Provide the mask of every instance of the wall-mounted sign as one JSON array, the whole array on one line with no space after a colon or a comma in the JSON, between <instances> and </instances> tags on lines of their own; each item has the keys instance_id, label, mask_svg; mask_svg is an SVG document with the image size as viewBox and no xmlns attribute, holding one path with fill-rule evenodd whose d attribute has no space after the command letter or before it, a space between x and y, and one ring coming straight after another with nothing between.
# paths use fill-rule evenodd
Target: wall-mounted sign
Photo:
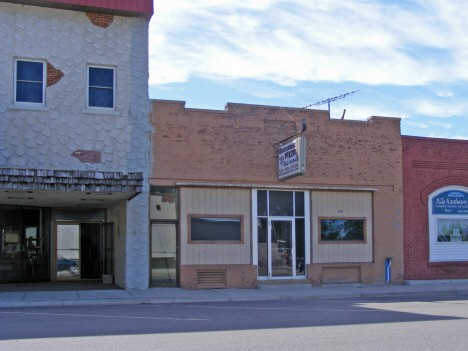
<instances>
[{"instance_id":1,"label":"wall-mounted sign","mask_svg":"<svg viewBox=\"0 0 468 351\"><path fill-rule=\"evenodd\" d=\"M432 210L433 214L462 215L460 214L468 215L468 193L461 191L446 191L432 198Z\"/></svg>"},{"instance_id":2,"label":"wall-mounted sign","mask_svg":"<svg viewBox=\"0 0 468 351\"><path fill-rule=\"evenodd\" d=\"M304 174L306 170L306 155L305 148L306 146L305 137L300 137L295 139L290 142L280 145L278 152L278 180L284 180L300 175Z\"/></svg>"}]
</instances>

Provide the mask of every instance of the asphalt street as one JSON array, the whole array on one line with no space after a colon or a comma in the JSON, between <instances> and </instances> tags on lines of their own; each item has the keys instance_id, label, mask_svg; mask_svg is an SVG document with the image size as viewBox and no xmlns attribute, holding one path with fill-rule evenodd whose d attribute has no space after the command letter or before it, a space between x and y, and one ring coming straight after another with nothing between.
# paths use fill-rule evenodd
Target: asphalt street
<instances>
[{"instance_id":1,"label":"asphalt street","mask_svg":"<svg viewBox=\"0 0 468 351\"><path fill-rule=\"evenodd\" d=\"M286 300L240 302L224 302L122 306L97 306L0 309L0 350L188 350L308 350L312 349L331 350L466 350L468 338L468 298L439 295L435 297L406 297Z\"/></svg>"}]
</instances>

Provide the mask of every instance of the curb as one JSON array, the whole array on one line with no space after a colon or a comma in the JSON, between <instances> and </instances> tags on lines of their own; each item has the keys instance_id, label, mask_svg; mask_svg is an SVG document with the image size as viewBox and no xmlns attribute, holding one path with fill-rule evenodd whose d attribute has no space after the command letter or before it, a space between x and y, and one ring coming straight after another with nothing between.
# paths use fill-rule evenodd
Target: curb
<instances>
[{"instance_id":1,"label":"curb","mask_svg":"<svg viewBox=\"0 0 468 351\"><path fill-rule=\"evenodd\" d=\"M243 295L241 290L233 294L224 293L219 291L219 296L202 296L198 297L194 294L186 297L142 297L120 298L67 299L17 301L0 301L0 308L54 307L95 306L138 305L159 305L164 304L222 302L235 301L239 302L258 301L287 300L333 299L342 298L379 298L429 296L468 296L468 286L462 288L453 286L449 287L445 284L435 289L414 290L410 289L403 291L378 291L364 292L361 288L356 291L352 289L340 290L328 289L319 291L300 289L288 291L271 291L254 294L249 293Z\"/></svg>"}]
</instances>

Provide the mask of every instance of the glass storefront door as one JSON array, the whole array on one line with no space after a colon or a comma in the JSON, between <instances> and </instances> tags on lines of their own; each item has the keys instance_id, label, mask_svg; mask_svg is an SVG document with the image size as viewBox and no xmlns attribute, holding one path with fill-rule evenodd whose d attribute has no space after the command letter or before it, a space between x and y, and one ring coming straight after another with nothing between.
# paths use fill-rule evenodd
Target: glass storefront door
<instances>
[{"instance_id":1,"label":"glass storefront door","mask_svg":"<svg viewBox=\"0 0 468 351\"><path fill-rule=\"evenodd\" d=\"M271 277L292 277L293 275L295 263L294 240L295 234L294 236L293 220L271 220L270 227L270 236L271 268Z\"/></svg>"},{"instance_id":2,"label":"glass storefront door","mask_svg":"<svg viewBox=\"0 0 468 351\"><path fill-rule=\"evenodd\" d=\"M62 224L57 224L56 267L56 278L59 280L102 279L103 274L109 275L113 275L112 224L90 223L64 223Z\"/></svg>"},{"instance_id":3,"label":"glass storefront door","mask_svg":"<svg viewBox=\"0 0 468 351\"><path fill-rule=\"evenodd\" d=\"M178 282L178 264L177 249L178 235L177 231L178 223L178 188L150 186L150 210L151 232L150 269L151 273L150 278L150 285L155 286L177 286Z\"/></svg>"},{"instance_id":4,"label":"glass storefront door","mask_svg":"<svg viewBox=\"0 0 468 351\"><path fill-rule=\"evenodd\" d=\"M176 224L170 223L152 223L151 230L151 242L152 246L151 253L151 277L153 285L177 285L177 247L176 243L177 235Z\"/></svg>"},{"instance_id":5,"label":"glass storefront door","mask_svg":"<svg viewBox=\"0 0 468 351\"><path fill-rule=\"evenodd\" d=\"M80 228L79 224L62 224L57 226L57 278L80 279Z\"/></svg>"},{"instance_id":6,"label":"glass storefront door","mask_svg":"<svg viewBox=\"0 0 468 351\"><path fill-rule=\"evenodd\" d=\"M75 210L55 209L56 233L56 268L55 278L59 280L102 279L104 275L113 275L114 262L113 251L113 223L106 223L106 209L85 209Z\"/></svg>"},{"instance_id":7,"label":"glass storefront door","mask_svg":"<svg viewBox=\"0 0 468 351\"><path fill-rule=\"evenodd\" d=\"M306 196L304 192L298 191L274 191L258 190L256 194L257 202L257 215L255 219L257 223L256 233L257 239L257 258L258 276L260 280L271 279L303 279L306 275L306 250L307 246L306 231L306 226L308 218Z\"/></svg>"}]
</instances>

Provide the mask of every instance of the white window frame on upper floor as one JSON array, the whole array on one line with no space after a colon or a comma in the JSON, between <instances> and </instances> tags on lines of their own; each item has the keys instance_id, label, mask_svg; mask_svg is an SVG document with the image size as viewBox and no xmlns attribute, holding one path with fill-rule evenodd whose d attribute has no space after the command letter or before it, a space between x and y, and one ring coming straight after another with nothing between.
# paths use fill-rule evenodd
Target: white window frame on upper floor
<instances>
[{"instance_id":1,"label":"white window frame on upper floor","mask_svg":"<svg viewBox=\"0 0 468 351\"><path fill-rule=\"evenodd\" d=\"M105 66L89 64L87 66L87 77L86 100L86 109L88 109L88 113L90 111L97 111L95 112L103 111L101 112L110 111L115 111L116 107L116 66ZM93 88L90 84L90 68L103 69L109 69L113 71L113 86L112 88L113 92L112 96L113 98L113 102L112 107L96 106L91 106L90 103L90 95L89 97L90 88ZM103 89L110 89L107 87L94 86L94 88Z\"/></svg>"},{"instance_id":2,"label":"white window frame on upper floor","mask_svg":"<svg viewBox=\"0 0 468 351\"><path fill-rule=\"evenodd\" d=\"M14 106L30 108L45 107L46 97L47 75L47 69L45 60L32 59L26 58L15 58L14 61ZM20 101L17 100L18 80L18 76L17 67L19 61L26 62L34 62L42 64L42 102ZM40 82L34 81L29 82L38 84Z\"/></svg>"}]
</instances>

